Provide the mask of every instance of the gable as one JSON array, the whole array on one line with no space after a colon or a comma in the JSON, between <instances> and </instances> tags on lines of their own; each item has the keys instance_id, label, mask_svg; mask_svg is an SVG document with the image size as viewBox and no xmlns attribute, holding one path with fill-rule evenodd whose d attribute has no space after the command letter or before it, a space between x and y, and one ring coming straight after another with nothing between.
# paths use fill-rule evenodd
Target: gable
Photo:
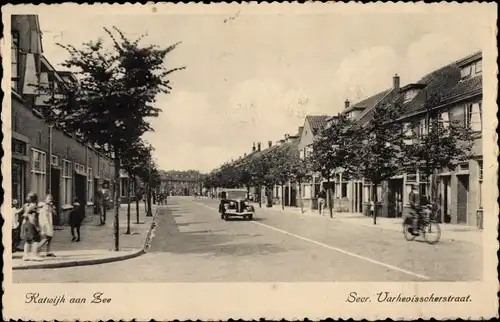
<instances>
[{"instance_id":1,"label":"gable","mask_svg":"<svg viewBox=\"0 0 500 322\"><path fill-rule=\"evenodd\" d=\"M300 137L298 141L298 149L299 151L303 149L307 146L313 143L314 137L314 135L311 127L309 123L306 118L304 124L303 129Z\"/></svg>"}]
</instances>

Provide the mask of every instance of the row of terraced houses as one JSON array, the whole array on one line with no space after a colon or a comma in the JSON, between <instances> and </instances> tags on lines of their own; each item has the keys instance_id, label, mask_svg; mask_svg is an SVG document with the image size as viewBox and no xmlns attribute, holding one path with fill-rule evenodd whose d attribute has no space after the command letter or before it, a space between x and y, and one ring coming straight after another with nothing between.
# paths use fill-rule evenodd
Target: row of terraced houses
<instances>
[{"instance_id":1,"label":"row of terraced houses","mask_svg":"<svg viewBox=\"0 0 500 322\"><path fill-rule=\"evenodd\" d=\"M111 190L115 171L111 156L99 153L92 147L80 140L75 133L68 133L48 124L39 111L48 99L40 94L34 84L56 88L68 82L77 82L76 78L69 72L56 70L44 55L40 23L37 15L11 15L11 126L12 140L11 144L12 186L12 199L22 203L28 192L35 192L42 199L49 193L53 195L57 208L56 224L65 224L74 198L78 198L86 207L87 214L93 212L96 192L105 182ZM129 194L127 175L121 170L120 194L125 199Z\"/></svg>"},{"instance_id":2,"label":"row of terraced houses","mask_svg":"<svg viewBox=\"0 0 500 322\"><path fill-rule=\"evenodd\" d=\"M460 165L455 169L441 171L438 175L439 188L438 195L441 205L440 214L442 222L470 225L478 225L482 216L482 175L483 171L482 146L482 53L478 52L431 72L417 82L402 86L400 75L394 75L393 80L388 80L389 88L357 102L345 101L342 107L342 113L362 126L370 121L377 106L396 103L404 105L405 113L399 121L404 122L406 131L412 131L416 134L426 131L426 106L432 98L432 110L438 110L444 125L448 127L451 122L458 121L470 127L474 131L473 159ZM387 217L401 217L407 206L411 185L417 185L422 195L429 195L429 178L416 171L393 177L377 188L377 196L381 204L381 215ZM294 135L286 134L284 138L275 143L271 141L263 148L260 143L254 144L250 153L233 162L241 162L250 158L258 157L286 145L291 146L293 151L299 154L302 158L311 153L314 138L333 121L334 116L326 115L307 115L303 124ZM372 185L365 180L353 181L343 177L342 173L337 173L333 181L333 206L335 211L340 212L361 213L365 212L372 196ZM302 199L306 208L317 209L317 195L321 186L325 184L324 178L313 175L312 181L302 184ZM278 204L284 199L284 206L297 206L299 202L298 189L297 185L290 182L284 188L276 187L273 193L274 203ZM253 188L252 193L258 193Z\"/></svg>"}]
</instances>

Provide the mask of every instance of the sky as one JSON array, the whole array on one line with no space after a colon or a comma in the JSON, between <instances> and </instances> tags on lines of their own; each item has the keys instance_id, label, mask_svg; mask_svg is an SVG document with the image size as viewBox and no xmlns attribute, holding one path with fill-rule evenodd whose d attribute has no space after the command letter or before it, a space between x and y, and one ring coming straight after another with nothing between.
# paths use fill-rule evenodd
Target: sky
<instances>
[{"instance_id":1,"label":"sky","mask_svg":"<svg viewBox=\"0 0 500 322\"><path fill-rule=\"evenodd\" d=\"M154 157L162 170L185 170L194 169L207 172L227 161L251 151L253 142L262 142L262 146L267 146L267 142L280 140L287 134L295 134L307 114L336 114L343 108L345 99L355 102L391 87L393 74L398 73L401 78L401 85L416 81L433 70L483 48L484 34L492 31L470 9L448 11L418 10L405 13L375 12L352 14L316 12L299 13L295 12L265 13L246 12L243 6L225 14L217 12L202 14L166 12L144 15L125 14L115 15L91 13L84 11L74 14L62 14L54 10L45 10L39 14L43 38L44 55L57 68L64 70L59 64L68 57L65 50L56 45L57 42L79 46L83 43L101 37L109 44L109 40L102 28L116 26L132 38L148 33L143 43L165 47L180 41L180 45L168 55L165 64L167 68L186 66L186 69L170 75L173 86L171 94L158 97L157 106L162 109L160 116L151 122L155 131L144 136L155 148Z\"/></svg>"}]
</instances>

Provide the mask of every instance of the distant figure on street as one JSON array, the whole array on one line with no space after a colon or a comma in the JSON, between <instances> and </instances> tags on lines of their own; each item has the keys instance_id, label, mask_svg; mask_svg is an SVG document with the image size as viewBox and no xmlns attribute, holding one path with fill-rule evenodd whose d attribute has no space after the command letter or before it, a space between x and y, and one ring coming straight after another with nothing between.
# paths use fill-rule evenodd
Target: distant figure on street
<instances>
[{"instance_id":1,"label":"distant figure on street","mask_svg":"<svg viewBox=\"0 0 500 322\"><path fill-rule=\"evenodd\" d=\"M375 213L375 202L372 200L370 200L369 205L369 217L374 217Z\"/></svg>"},{"instance_id":2,"label":"distant figure on street","mask_svg":"<svg viewBox=\"0 0 500 322\"><path fill-rule=\"evenodd\" d=\"M106 182L102 184L102 186L100 195L102 211L101 223L103 226L106 222L106 214L110 197L110 193L109 188L107 183Z\"/></svg>"},{"instance_id":3,"label":"distant figure on street","mask_svg":"<svg viewBox=\"0 0 500 322\"><path fill-rule=\"evenodd\" d=\"M12 222L12 252L16 252L17 251L21 241L21 232L22 216L23 208L19 208L19 203L17 199L12 200L12 215L13 213Z\"/></svg>"},{"instance_id":4,"label":"distant figure on street","mask_svg":"<svg viewBox=\"0 0 500 322\"><path fill-rule=\"evenodd\" d=\"M56 257L50 250L51 242L53 235L54 231L53 226L53 216L55 212L52 195L48 194L45 201L39 204L39 223L40 227L41 241L37 248L38 253L44 245L46 248L46 257Z\"/></svg>"},{"instance_id":5,"label":"distant figure on street","mask_svg":"<svg viewBox=\"0 0 500 322\"><path fill-rule=\"evenodd\" d=\"M318 194L318 206L319 214L321 215L325 205L326 201L326 192L324 188L322 186Z\"/></svg>"},{"instance_id":6,"label":"distant figure on street","mask_svg":"<svg viewBox=\"0 0 500 322\"><path fill-rule=\"evenodd\" d=\"M75 198L73 204L73 208L70 214L69 220L70 228L71 228L72 242L80 242L81 238L80 231L81 225L83 221L84 218L83 213L83 208L77 198Z\"/></svg>"}]
</instances>

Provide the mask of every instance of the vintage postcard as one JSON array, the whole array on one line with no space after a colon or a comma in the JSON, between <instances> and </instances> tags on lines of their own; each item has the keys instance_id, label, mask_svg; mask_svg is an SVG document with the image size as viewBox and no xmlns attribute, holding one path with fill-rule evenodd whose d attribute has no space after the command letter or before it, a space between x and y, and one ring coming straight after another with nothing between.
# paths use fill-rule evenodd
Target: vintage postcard
<instances>
[{"instance_id":1,"label":"vintage postcard","mask_svg":"<svg viewBox=\"0 0 500 322\"><path fill-rule=\"evenodd\" d=\"M305 3L192 3L181 4L7 5L2 7L3 39L2 158L4 275L3 315L10 320L146 320L311 319L486 319L498 317L497 236L498 215L497 162L497 81L496 4L480 3Z\"/></svg>"}]
</instances>

